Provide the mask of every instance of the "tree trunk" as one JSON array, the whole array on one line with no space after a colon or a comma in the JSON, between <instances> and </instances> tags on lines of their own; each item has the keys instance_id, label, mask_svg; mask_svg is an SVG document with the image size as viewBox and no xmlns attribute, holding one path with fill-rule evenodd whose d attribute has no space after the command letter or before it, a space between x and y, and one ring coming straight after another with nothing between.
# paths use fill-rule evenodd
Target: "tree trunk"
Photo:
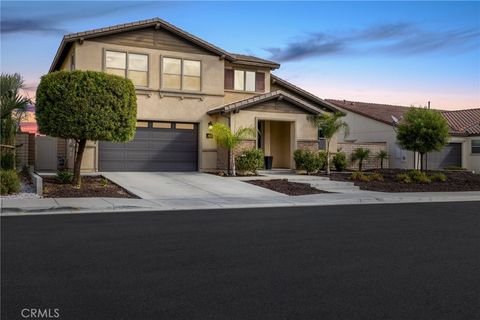
<instances>
[{"instance_id":1,"label":"tree trunk","mask_svg":"<svg viewBox=\"0 0 480 320\"><path fill-rule=\"evenodd\" d=\"M362 172L362 168L363 160L360 159L359 162L359 171Z\"/></svg>"},{"instance_id":2,"label":"tree trunk","mask_svg":"<svg viewBox=\"0 0 480 320\"><path fill-rule=\"evenodd\" d=\"M383 157L381 160L381 168L383 171Z\"/></svg>"},{"instance_id":3,"label":"tree trunk","mask_svg":"<svg viewBox=\"0 0 480 320\"><path fill-rule=\"evenodd\" d=\"M420 171L424 171L424 154L422 153L420 153Z\"/></svg>"},{"instance_id":4,"label":"tree trunk","mask_svg":"<svg viewBox=\"0 0 480 320\"><path fill-rule=\"evenodd\" d=\"M235 176L236 176L235 160L234 153L233 155L233 150L231 151L232 167L232 175Z\"/></svg>"},{"instance_id":5,"label":"tree trunk","mask_svg":"<svg viewBox=\"0 0 480 320\"><path fill-rule=\"evenodd\" d=\"M75 159L74 166L74 175L73 184L79 188L80 188L81 184L81 176L80 174L83 155L85 148L87 139L81 139L78 144L78 148Z\"/></svg>"},{"instance_id":6,"label":"tree trunk","mask_svg":"<svg viewBox=\"0 0 480 320\"><path fill-rule=\"evenodd\" d=\"M329 149L330 143L330 139L326 139L327 144L326 157L326 174L329 175L330 175L330 147Z\"/></svg>"}]
</instances>

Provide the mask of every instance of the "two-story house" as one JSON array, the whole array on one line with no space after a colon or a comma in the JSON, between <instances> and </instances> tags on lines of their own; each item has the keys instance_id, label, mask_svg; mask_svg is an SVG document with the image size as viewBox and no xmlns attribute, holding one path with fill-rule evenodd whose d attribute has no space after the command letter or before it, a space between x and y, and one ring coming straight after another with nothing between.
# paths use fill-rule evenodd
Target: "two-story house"
<instances>
[{"instance_id":1,"label":"two-story house","mask_svg":"<svg viewBox=\"0 0 480 320\"><path fill-rule=\"evenodd\" d=\"M126 77L132 80L136 88L138 108L137 115L137 128L135 138L127 143L115 143L100 141L90 141L84 157L82 170L87 171L211 171L227 168L227 152L218 149L209 131L210 124L220 121L229 124L233 130L243 127L257 128L257 138L243 142L244 147L258 147L273 157L273 168L294 168L293 151L298 148L318 148L318 131L307 121L307 115L337 110L333 105L270 73L281 66L277 63L254 57L230 53L176 27L158 18L66 35L63 39L49 71L76 69L102 71ZM336 144L332 142L332 151L336 151ZM72 152L66 152L67 159ZM70 143L66 149L72 149Z\"/></svg>"}]
</instances>

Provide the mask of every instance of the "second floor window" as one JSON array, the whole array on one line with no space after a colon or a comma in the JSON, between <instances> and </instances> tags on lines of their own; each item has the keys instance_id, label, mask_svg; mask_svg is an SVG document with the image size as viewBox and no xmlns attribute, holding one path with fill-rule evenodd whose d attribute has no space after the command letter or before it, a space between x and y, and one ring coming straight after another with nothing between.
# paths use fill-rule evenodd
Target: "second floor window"
<instances>
[{"instance_id":1,"label":"second floor window","mask_svg":"<svg viewBox=\"0 0 480 320\"><path fill-rule=\"evenodd\" d=\"M108 73L114 74L131 79L135 86L148 87L148 55L142 54L137 54L121 52L111 51L106 51L105 66L107 68L104 70Z\"/></svg>"},{"instance_id":2,"label":"second floor window","mask_svg":"<svg viewBox=\"0 0 480 320\"><path fill-rule=\"evenodd\" d=\"M225 69L225 89L231 90L253 92L265 92L265 73L261 72L249 71L243 70Z\"/></svg>"},{"instance_id":3,"label":"second floor window","mask_svg":"<svg viewBox=\"0 0 480 320\"><path fill-rule=\"evenodd\" d=\"M183 90L190 91L200 91L201 87L201 61L164 57L162 60L162 88L165 89Z\"/></svg>"}]
</instances>

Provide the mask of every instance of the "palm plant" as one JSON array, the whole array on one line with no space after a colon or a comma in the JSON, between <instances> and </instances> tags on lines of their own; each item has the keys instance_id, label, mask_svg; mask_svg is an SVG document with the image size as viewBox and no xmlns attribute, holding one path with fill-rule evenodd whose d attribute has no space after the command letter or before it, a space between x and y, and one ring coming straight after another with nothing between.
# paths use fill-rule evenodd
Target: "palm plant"
<instances>
[{"instance_id":1,"label":"palm plant","mask_svg":"<svg viewBox=\"0 0 480 320\"><path fill-rule=\"evenodd\" d=\"M309 122L315 127L319 129L323 133L326 143L326 172L328 176L330 173L330 147L331 139L343 128L345 137L349 135L349 126L342 118L346 116L346 114L342 112L337 112L333 113L324 113L317 115L312 115L308 116Z\"/></svg>"},{"instance_id":2,"label":"palm plant","mask_svg":"<svg viewBox=\"0 0 480 320\"><path fill-rule=\"evenodd\" d=\"M15 146L15 135L19 125L19 123L30 101L28 98L21 96L19 92L23 87L23 79L18 73L12 74L0 74L0 144L2 147L10 150L6 152L2 152L2 154L10 153L12 149L14 154Z\"/></svg>"},{"instance_id":3,"label":"palm plant","mask_svg":"<svg viewBox=\"0 0 480 320\"><path fill-rule=\"evenodd\" d=\"M359 148L355 149L351 157L353 162L358 160L359 171L361 172L362 171L363 161L367 159L369 159L368 158L370 154L370 149Z\"/></svg>"},{"instance_id":4,"label":"palm plant","mask_svg":"<svg viewBox=\"0 0 480 320\"><path fill-rule=\"evenodd\" d=\"M241 143L242 140L253 138L255 137L255 130L252 128L239 128L237 131L233 132L230 127L222 123L216 123L212 125L211 131L215 140L219 146L226 148L228 150L230 159L232 159L232 175L235 176L236 175L235 164L235 158L233 152L237 146Z\"/></svg>"},{"instance_id":5,"label":"palm plant","mask_svg":"<svg viewBox=\"0 0 480 320\"><path fill-rule=\"evenodd\" d=\"M376 154L376 158L380 159L380 164L382 170L383 168L383 166L384 160L388 159L388 154L385 150L381 150Z\"/></svg>"}]
</instances>

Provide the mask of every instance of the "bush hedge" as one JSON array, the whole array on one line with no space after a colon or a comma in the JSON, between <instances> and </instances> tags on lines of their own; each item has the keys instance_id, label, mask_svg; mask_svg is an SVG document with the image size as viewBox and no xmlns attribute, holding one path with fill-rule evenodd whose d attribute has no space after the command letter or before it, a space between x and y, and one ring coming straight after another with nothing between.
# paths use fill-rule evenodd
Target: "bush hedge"
<instances>
[{"instance_id":1,"label":"bush hedge","mask_svg":"<svg viewBox=\"0 0 480 320\"><path fill-rule=\"evenodd\" d=\"M320 153L304 149L297 149L294 153L294 159L296 166L297 170L305 170L308 174L316 172L325 166L326 160Z\"/></svg>"},{"instance_id":2,"label":"bush hedge","mask_svg":"<svg viewBox=\"0 0 480 320\"><path fill-rule=\"evenodd\" d=\"M236 169L240 171L243 171L255 173L257 169L262 169L264 166L264 154L262 149L249 149L243 151L238 155L237 155L235 159Z\"/></svg>"},{"instance_id":3,"label":"bush hedge","mask_svg":"<svg viewBox=\"0 0 480 320\"><path fill-rule=\"evenodd\" d=\"M0 194L3 195L14 193L16 193L20 191L20 180L18 175L16 171L14 170L2 170L4 169L0 170Z\"/></svg>"},{"instance_id":4,"label":"bush hedge","mask_svg":"<svg viewBox=\"0 0 480 320\"><path fill-rule=\"evenodd\" d=\"M334 166L337 171L342 171L346 169L347 165L347 161L346 154L343 152L339 152L335 154L332 160L332 162Z\"/></svg>"},{"instance_id":5,"label":"bush hedge","mask_svg":"<svg viewBox=\"0 0 480 320\"><path fill-rule=\"evenodd\" d=\"M0 169L9 170L13 170L15 165L15 155L13 152L7 151L5 152L3 152L0 157Z\"/></svg>"}]
</instances>

